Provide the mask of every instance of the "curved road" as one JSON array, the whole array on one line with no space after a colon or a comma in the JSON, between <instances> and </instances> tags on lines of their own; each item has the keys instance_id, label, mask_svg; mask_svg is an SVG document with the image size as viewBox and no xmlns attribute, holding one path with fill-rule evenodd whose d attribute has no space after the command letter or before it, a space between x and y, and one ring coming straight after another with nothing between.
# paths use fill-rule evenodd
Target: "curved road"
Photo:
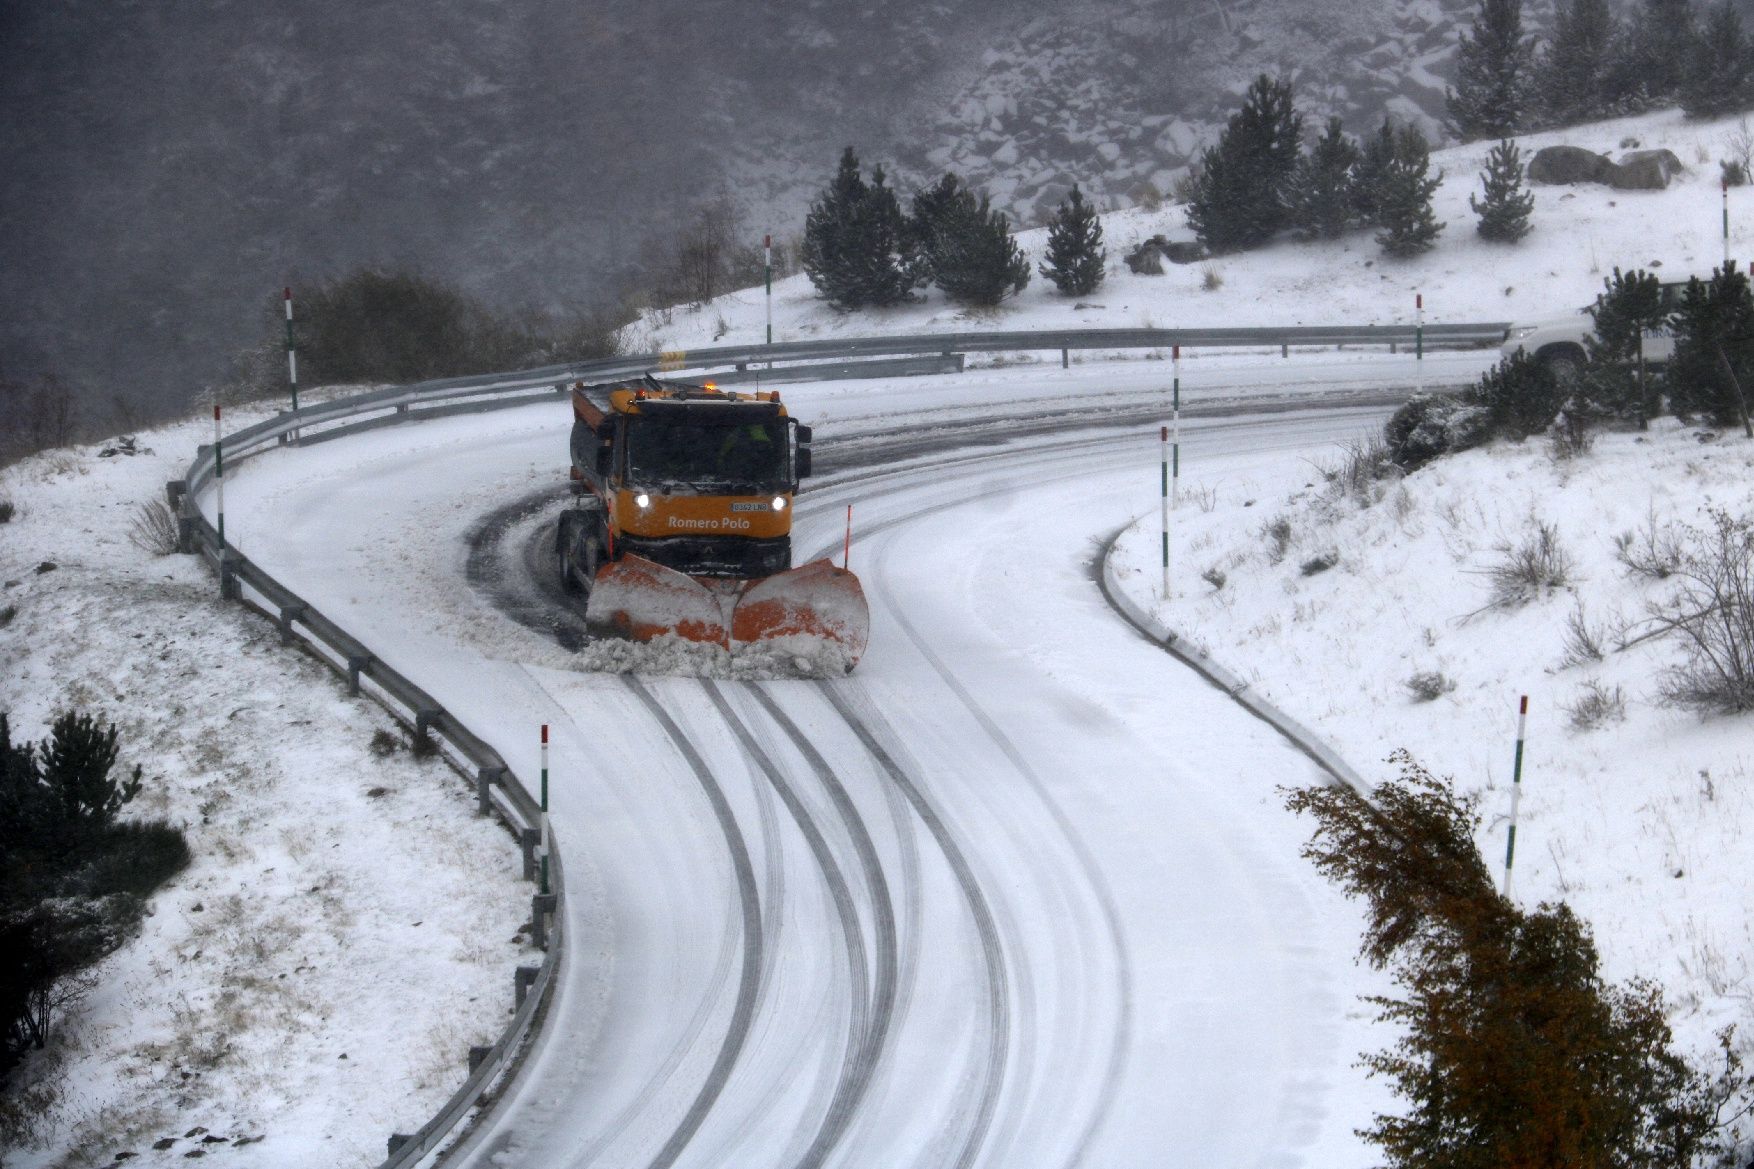
<instances>
[{"instance_id":1,"label":"curved road","mask_svg":"<svg viewBox=\"0 0 1754 1169\"><path fill-rule=\"evenodd\" d=\"M906 382L904 438L888 438L876 393L787 391L796 412L817 423L823 476L800 502L799 550L838 550L846 503L855 505L853 563L872 600L874 630L867 660L847 680L742 682L582 672L571 628L549 599L540 539L559 505L567 417L553 406L437 422L261 457L228 477L228 526L244 550L407 672L532 775L539 723L552 725L554 816L568 871L570 948L544 1035L502 1106L452 1161L495 1166L1064 1166L1325 1164L1358 1160L1360 1046L1375 1043L1351 1010L1358 918L1296 856L1302 830L1280 810L1274 787L1313 777L1303 756L1133 633L1106 608L1090 577L1101 540L1157 503L1157 434L995 397L996 411L966 403L967 381L928 429L930 385ZM1260 495L1309 477L1309 462L1381 421L1354 386L1326 399L1241 401L1187 420L1182 454L1190 481ZM1152 386L1118 415L1155 411L1162 366ZM850 401L873 418L862 437Z\"/></svg>"}]
</instances>

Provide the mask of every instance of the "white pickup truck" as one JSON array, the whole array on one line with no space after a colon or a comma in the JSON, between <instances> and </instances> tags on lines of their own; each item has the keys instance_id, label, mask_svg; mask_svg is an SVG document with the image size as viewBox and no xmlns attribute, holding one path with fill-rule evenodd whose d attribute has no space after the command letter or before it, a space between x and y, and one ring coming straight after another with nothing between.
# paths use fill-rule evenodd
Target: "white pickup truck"
<instances>
[{"instance_id":1,"label":"white pickup truck","mask_svg":"<svg viewBox=\"0 0 1754 1169\"><path fill-rule=\"evenodd\" d=\"M1544 364L1560 379L1569 379L1582 370L1588 359L1584 338L1594 333L1594 322L1588 306L1571 313L1513 325L1507 331L1500 350L1507 358L1520 351L1528 353ZM1675 340L1672 330L1665 324L1644 333L1644 357L1648 366L1662 366L1673 355ZM1662 305L1671 310L1677 307L1688 280L1661 283Z\"/></svg>"}]
</instances>

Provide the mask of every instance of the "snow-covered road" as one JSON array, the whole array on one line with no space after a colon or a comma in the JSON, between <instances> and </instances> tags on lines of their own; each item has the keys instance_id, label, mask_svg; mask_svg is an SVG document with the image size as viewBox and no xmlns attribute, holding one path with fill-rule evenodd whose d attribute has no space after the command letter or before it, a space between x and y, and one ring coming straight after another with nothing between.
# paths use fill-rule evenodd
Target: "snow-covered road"
<instances>
[{"instance_id":1,"label":"snow-covered road","mask_svg":"<svg viewBox=\"0 0 1754 1169\"><path fill-rule=\"evenodd\" d=\"M553 405L401 428L255 459L227 478L228 526L246 552L417 680L534 779L538 724L553 727L552 804L567 870L569 951L544 1036L506 1102L472 1138L462 1163L483 1165L1232 1166L1356 1163L1363 1154L1351 1130L1380 1101L1351 1064L1374 1037L1355 1010L1357 915L1296 856L1303 830L1281 808L1274 787L1312 779L1309 760L1121 623L1091 581L1100 543L1159 500L1156 427L1098 430L1035 421L983 446L864 458L833 454L837 437L977 414L982 393L1022 418L1025 385L1044 402L1137 384L1132 409L1149 408L1168 370L1143 364L1097 371L995 371L950 383L789 389L794 411L816 423L827 474L799 503L799 551L838 551L847 502L856 508L852 563L873 603L872 648L854 676L835 682L728 682L581 673L572 653L497 590L480 588L481 517L521 498L531 502L505 539L534 546L556 507L568 417ZM1324 405L1264 414L1189 417L1183 432L1184 482L1234 498L1313 478L1310 463L1381 422L1382 409ZM1236 383L1293 380L1284 365Z\"/></svg>"}]
</instances>

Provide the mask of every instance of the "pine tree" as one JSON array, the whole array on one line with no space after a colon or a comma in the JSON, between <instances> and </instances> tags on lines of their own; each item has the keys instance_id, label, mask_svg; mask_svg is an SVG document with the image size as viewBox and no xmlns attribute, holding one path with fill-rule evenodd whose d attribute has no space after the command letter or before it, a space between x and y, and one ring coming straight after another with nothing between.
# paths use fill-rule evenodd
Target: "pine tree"
<instances>
[{"instance_id":1,"label":"pine tree","mask_svg":"<svg viewBox=\"0 0 1754 1169\"><path fill-rule=\"evenodd\" d=\"M816 289L833 307L848 310L869 306L886 306L908 299L916 278L903 267L904 221L897 199L885 183L882 167L875 168L869 184L861 177L858 158L849 146L828 189L813 204L807 216L802 262Z\"/></svg>"},{"instance_id":2,"label":"pine tree","mask_svg":"<svg viewBox=\"0 0 1754 1169\"><path fill-rule=\"evenodd\" d=\"M936 184L915 194L905 231L907 264L922 285L932 282L931 255L933 241L943 226L958 214L974 206L976 198L957 174L947 172Z\"/></svg>"},{"instance_id":3,"label":"pine tree","mask_svg":"<svg viewBox=\"0 0 1754 1169\"><path fill-rule=\"evenodd\" d=\"M1644 0L1611 48L1607 72L1605 100L1609 110L1625 113L1637 112L1676 101L1690 58L1696 51L1696 25L1691 0Z\"/></svg>"},{"instance_id":4,"label":"pine tree","mask_svg":"<svg viewBox=\"0 0 1754 1169\"><path fill-rule=\"evenodd\" d=\"M1477 232L1482 238L1497 242L1516 243L1531 231L1529 217L1534 205L1534 194L1522 188L1524 173L1518 149L1513 141L1505 138L1489 153L1486 171L1482 173L1484 200L1478 201L1470 194L1469 206L1478 216Z\"/></svg>"},{"instance_id":5,"label":"pine tree","mask_svg":"<svg viewBox=\"0 0 1754 1169\"><path fill-rule=\"evenodd\" d=\"M1617 26L1605 0L1572 0L1557 11L1554 30L1536 75L1541 119L1548 125L1567 126L1601 117L1606 111L1606 75Z\"/></svg>"},{"instance_id":6,"label":"pine tree","mask_svg":"<svg viewBox=\"0 0 1754 1169\"><path fill-rule=\"evenodd\" d=\"M1737 425L1741 417L1742 394L1754 394L1754 295L1747 275L1731 266L1715 270L1710 281L1691 280L1682 295L1680 305L1674 315L1675 351L1665 373L1671 407L1679 417L1703 415L1719 426ZM1726 361L1734 374L1733 379L1723 370Z\"/></svg>"},{"instance_id":7,"label":"pine tree","mask_svg":"<svg viewBox=\"0 0 1754 1169\"><path fill-rule=\"evenodd\" d=\"M1590 310L1595 329L1583 339L1588 357L1580 390L1591 408L1605 415L1644 422L1652 412L1646 398L1649 383L1641 366L1644 333L1659 326L1668 317L1658 277L1641 269L1624 274L1617 266Z\"/></svg>"},{"instance_id":8,"label":"pine tree","mask_svg":"<svg viewBox=\"0 0 1754 1169\"><path fill-rule=\"evenodd\" d=\"M1442 173L1429 178L1429 148L1423 134L1410 124L1396 134L1394 157L1382 175L1377 216L1377 222L1383 229L1376 238L1384 253L1392 257L1405 258L1423 253L1432 247L1444 224L1436 220L1430 199L1441 182Z\"/></svg>"},{"instance_id":9,"label":"pine tree","mask_svg":"<svg viewBox=\"0 0 1754 1169\"><path fill-rule=\"evenodd\" d=\"M1708 12L1695 51L1682 75L1678 95L1682 109L1688 117L1704 119L1747 109L1754 104L1754 47L1731 0L1723 0Z\"/></svg>"},{"instance_id":10,"label":"pine tree","mask_svg":"<svg viewBox=\"0 0 1754 1169\"><path fill-rule=\"evenodd\" d=\"M1283 201L1286 185L1297 163L1302 119L1293 106L1290 84L1262 75L1250 87L1241 110L1231 117L1216 146L1204 150L1188 207L1188 223L1211 253L1243 250L1266 242L1287 224Z\"/></svg>"},{"instance_id":11,"label":"pine tree","mask_svg":"<svg viewBox=\"0 0 1754 1169\"><path fill-rule=\"evenodd\" d=\"M1365 141L1353 169L1349 193L1353 216L1358 222L1368 225L1378 225L1385 177L1395 159L1397 151L1397 137L1392 120L1386 116L1380 129Z\"/></svg>"},{"instance_id":12,"label":"pine tree","mask_svg":"<svg viewBox=\"0 0 1754 1169\"><path fill-rule=\"evenodd\" d=\"M1317 823L1303 855L1367 912L1363 958L1392 975L1397 993L1370 1000L1397 1035L1391 1048L1365 1057L1364 1067L1391 1083L1404 1114L1379 1116L1359 1135L1377 1146L1389 1169L1501 1169L1505 1167L1655 1167L1704 1163L1703 1155L1730 1142L1716 1139L1715 1086L1676 1053L1659 990L1647 982L1607 983L1588 927L1562 902L1525 910L1498 894L1475 842L1480 823L1477 800L1455 796L1451 783L1429 774L1402 751L1391 756L1402 768L1402 779L1381 783L1368 800L1345 786L1294 788L1286 805ZM1734 1082L1740 1061L1727 1061L1726 1078Z\"/></svg>"},{"instance_id":13,"label":"pine tree","mask_svg":"<svg viewBox=\"0 0 1754 1169\"><path fill-rule=\"evenodd\" d=\"M1084 200L1076 182L1068 198L1060 204L1049 229L1045 259L1039 270L1065 296L1083 296L1095 291L1105 276L1106 251L1102 246L1102 225L1095 209Z\"/></svg>"},{"instance_id":14,"label":"pine tree","mask_svg":"<svg viewBox=\"0 0 1754 1169\"><path fill-rule=\"evenodd\" d=\"M1026 287L1031 277L1029 263L1012 237L1006 215L991 208L988 197L982 194L977 201L972 192L963 187L943 209L933 229L928 253L934 282L954 302L990 307Z\"/></svg>"},{"instance_id":15,"label":"pine tree","mask_svg":"<svg viewBox=\"0 0 1754 1169\"><path fill-rule=\"evenodd\" d=\"M1354 218L1353 172L1360 159L1360 148L1343 132L1341 120L1338 116L1329 118L1326 131L1309 152L1301 156L1288 182L1285 199L1290 225L1311 238L1332 239L1342 235Z\"/></svg>"},{"instance_id":16,"label":"pine tree","mask_svg":"<svg viewBox=\"0 0 1754 1169\"><path fill-rule=\"evenodd\" d=\"M1462 35L1458 50L1455 87L1446 93L1449 121L1454 132L1464 141L1512 136L1521 128L1526 114L1533 45L1522 35L1521 0L1484 0L1469 34Z\"/></svg>"}]
</instances>

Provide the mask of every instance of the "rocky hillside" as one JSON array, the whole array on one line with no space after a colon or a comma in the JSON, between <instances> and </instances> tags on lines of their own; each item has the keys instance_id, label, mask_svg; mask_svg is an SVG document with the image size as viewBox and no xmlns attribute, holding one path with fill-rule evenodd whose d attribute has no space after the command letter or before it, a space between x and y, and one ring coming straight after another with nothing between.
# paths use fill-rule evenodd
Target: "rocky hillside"
<instances>
[{"instance_id":1,"label":"rocky hillside","mask_svg":"<svg viewBox=\"0 0 1754 1169\"><path fill-rule=\"evenodd\" d=\"M504 305L556 309L609 300L638 277L642 243L671 230L692 204L729 192L744 204L750 234L796 235L806 205L847 143L891 167L904 191L947 168L962 172L1023 223L1036 222L1074 179L1110 206L1165 193L1259 71L1291 74L1312 118L1336 112L1361 129L1387 111L1431 121L1439 114L1458 22L1470 19L1473 0L1112 0L1077 3L911 0L853 6L822 0L608 0L592 5L536 0L510 7L479 0L384 6L309 0L271 7L213 0L168 6L143 0L70 0L56 5L0 5L0 303L0 374L18 378L57 368L78 388L92 416L122 387L156 404L178 406L223 376L228 357L269 333L274 291L375 263L418 268Z\"/></svg>"}]
</instances>

